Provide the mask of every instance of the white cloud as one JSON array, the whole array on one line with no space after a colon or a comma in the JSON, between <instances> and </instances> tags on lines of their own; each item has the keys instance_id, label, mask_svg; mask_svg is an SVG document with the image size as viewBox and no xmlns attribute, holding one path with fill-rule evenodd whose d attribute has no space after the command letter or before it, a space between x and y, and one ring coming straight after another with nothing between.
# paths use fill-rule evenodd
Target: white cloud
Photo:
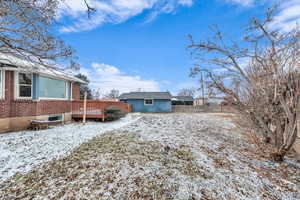
<instances>
[{"instance_id":1,"label":"white cloud","mask_svg":"<svg viewBox=\"0 0 300 200\"><path fill-rule=\"evenodd\" d=\"M299 24L300 22L300 0L290 0L288 1L282 1L282 3L279 9L280 9L279 13L277 14L275 18L275 22L270 26L275 29L282 30L283 32L287 32L292 30L292 29L296 27L297 23Z\"/></svg>"},{"instance_id":2,"label":"white cloud","mask_svg":"<svg viewBox=\"0 0 300 200\"><path fill-rule=\"evenodd\" d=\"M193 0L179 0L179 4L187 6L192 6L193 4Z\"/></svg>"},{"instance_id":3,"label":"white cloud","mask_svg":"<svg viewBox=\"0 0 300 200\"><path fill-rule=\"evenodd\" d=\"M96 70L97 73L102 74L108 76L118 75L121 74L121 73L118 68L115 67L110 65L105 64L101 63L103 64L96 63L92 63L92 67Z\"/></svg>"},{"instance_id":4,"label":"white cloud","mask_svg":"<svg viewBox=\"0 0 300 200\"><path fill-rule=\"evenodd\" d=\"M248 6L252 6L255 2L255 0L225 0L226 2L240 5L248 7Z\"/></svg>"},{"instance_id":5,"label":"white cloud","mask_svg":"<svg viewBox=\"0 0 300 200\"><path fill-rule=\"evenodd\" d=\"M91 30L100 26L107 24L118 24L124 22L129 19L142 13L145 11L149 11L148 17L145 19L145 23L153 21L156 17L162 13L171 13L175 12L178 7L191 7L193 3L201 0L87 0L90 6L98 10L92 15L91 19L88 19L86 11L87 11L86 6L83 0L62 0L60 6L58 14L58 19L65 17L68 19L65 26L60 28L60 32L78 32ZM216 1L228 3L242 6L247 7L254 6L258 2L273 2L276 0L214 0ZM292 4L289 2L294 2L299 3L299 0L286 0L287 4Z\"/></svg>"},{"instance_id":6,"label":"white cloud","mask_svg":"<svg viewBox=\"0 0 300 200\"><path fill-rule=\"evenodd\" d=\"M80 68L80 72L88 76L90 83L90 87L93 89L99 89L101 94L107 94L110 90L115 89L119 90L121 93L141 90L142 91L160 91L159 84L157 81L151 80L145 80L138 76L132 76L121 72L119 68L107 64L99 63L92 63L91 68Z\"/></svg>"},{"instance_id":7,"label":"white cloud","mask_svg":"<svg viewBox=\"0 0 300 200\"><path fill-rule=\"evenodd\" d=\"M60 32L77 32L91 30L99 26L109 23L116 24L121 23L132 17L136 16L146 10L150 10L151 12L147 21L151 21L152 20L161 13L170 13L174 11L177 7L182 6L192 6L194 0L100 0L89 0L87 1L91 7L96 8L98 12L95 12L90 20L87 19L86 7L83 0L64 0L59 9L58 18L67 17L71 20L71 24L61 27Z\"/></svg>"}]
</instances>

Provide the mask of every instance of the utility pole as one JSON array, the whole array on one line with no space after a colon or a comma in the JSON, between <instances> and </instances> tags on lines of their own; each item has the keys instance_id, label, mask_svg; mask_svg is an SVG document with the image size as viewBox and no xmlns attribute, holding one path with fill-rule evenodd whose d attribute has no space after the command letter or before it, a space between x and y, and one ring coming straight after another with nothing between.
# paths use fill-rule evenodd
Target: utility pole
<instances>
[{"instance_id":1,"label":"utility pole","mask_svg":"<svg viewBox=\"0 0 300 200\"><path fill-rule=\"evenodd\" d=\"M204 92L204 85L203 72L201 72L201 81L200 79L201 84L202 94L203 101L203 105L205 105L205 101Z\"/></svg>"}]
</instances>

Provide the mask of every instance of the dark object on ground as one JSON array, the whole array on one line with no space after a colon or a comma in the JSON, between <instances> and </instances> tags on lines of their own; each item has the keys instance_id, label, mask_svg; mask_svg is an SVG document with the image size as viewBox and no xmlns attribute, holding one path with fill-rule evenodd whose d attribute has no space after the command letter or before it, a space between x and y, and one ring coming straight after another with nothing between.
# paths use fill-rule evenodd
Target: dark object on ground
<instances>
[{"instance_id":1,"label":"dark object on ground","mask_svg":"<svg viewBox=\"0 0 300 200\"><path fill-rule=\"evenodd\" d=\"M63 122L60 120L48 121L50 120L32 120L29 128L32 130L44 130L49 128L49 125L55 125Z\"/></svg>"},{"instance_id":2,"label":"dark object on ground","mask_svg":"<svg viewBox=\"0 0 300 200\"><path fill-rule=\"evenodd\" d=\"M284 155L287 153L285 151L281 151L279 152L275 152L271 153L271 158L273 162L282 162L284 159Z\"/></svg>"},{"instance_id":3,"label":"dark object on ground","mask_svg":"<svg viewBox=\"0 0 300 200\"><path fill-rule=\"evenodd\" d=\"M114 106L111 106L105 109L106 115L106 120L111 121L119 119L125 116L126 114L123 110L118 107Z\"/></svg>"}]
</instances>

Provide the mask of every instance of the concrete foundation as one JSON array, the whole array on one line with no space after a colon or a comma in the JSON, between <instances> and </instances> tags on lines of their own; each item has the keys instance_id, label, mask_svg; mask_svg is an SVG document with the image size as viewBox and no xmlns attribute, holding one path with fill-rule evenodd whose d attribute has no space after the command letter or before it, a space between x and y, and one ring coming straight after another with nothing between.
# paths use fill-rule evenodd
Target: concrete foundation
<instances>
[{"instance_id":1,"label":"concrete foundation","mask_svg":"<svg viewBox=\"0 0 300 200\"><path fill-rule=\"evenodd\" d=\"M11 131L18 131L27 129L30 125L30 121L33 120L48 120L49 116L50 115L43 115L39 116L36 116L22 117L4 118L0 119L0 133L3 133ZM72 114L70 113L63 113L63 116L64 122L68 122L72 120Z\"/></svg>"},{"instance_id":2,"label":"concrete foundation","mask_svg":"<svg viewBox=\"0 0 300 200\"><path fill-rule=\"evenodd\" d=\"M5 132L9 131L10 127L10 119L8 118L3 118L5 119L0 119L0 134L1 132Z\"/></svg>"}]
</instances>

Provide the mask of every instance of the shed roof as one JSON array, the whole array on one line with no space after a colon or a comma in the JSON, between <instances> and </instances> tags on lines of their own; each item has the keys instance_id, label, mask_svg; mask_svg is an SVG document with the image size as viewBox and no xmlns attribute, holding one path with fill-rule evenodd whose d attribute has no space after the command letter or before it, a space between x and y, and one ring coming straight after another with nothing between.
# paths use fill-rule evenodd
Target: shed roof
<instances>
[{"instance_id":1,"label":"shed roof","mask_svg":"<svg viewBox=\"0 0 300 200\"><path fill-rule=\"evenodd\" d=\"M191 96L173 96L172 99L172 101L194 101L194 98Z\"/></svg>"},{"instance_id":2,"label":"shed roof","mask_svg":"<svg viewBox=\"0 0 300 200\"><path fill-rule=\"evenodd\" d=\"M170 100L172 97L170 93L168 92L132 92L128 93L124 93L118 98L123 100L130 99L163 99Z\"/></svg>"},{"instance_id":3,"label":"shed roof","mask_svg":"<svg viewBox=\"0 0 300 200\"><path fill-rule=\"evenodd\" d=\"M3 64L7 66L3 66L1 67L5 68L18 71L26 71L52 77L57 78L63 79L86 84L86 82L80 79L69 73L67 73L63 71L52 68L47 67L41 64L36 63L28 61L24 59L16 57L16 56L0 53L0 64Z\"/></svg>"}]
</instances>

